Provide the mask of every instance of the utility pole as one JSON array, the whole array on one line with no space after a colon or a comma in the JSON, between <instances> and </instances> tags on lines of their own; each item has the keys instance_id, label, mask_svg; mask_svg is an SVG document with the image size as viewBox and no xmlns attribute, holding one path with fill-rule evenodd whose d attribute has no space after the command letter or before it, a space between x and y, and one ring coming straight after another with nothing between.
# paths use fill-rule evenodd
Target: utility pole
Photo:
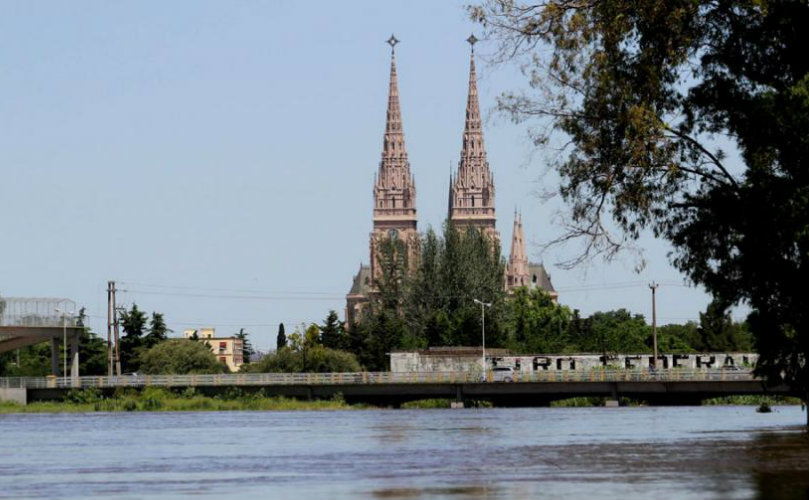
<instances>
[{"instance_id":1,"label":"utility pole","mask_svg":"<svg viewBox=\"0 0 809 500\"><path fill-rule=\"evenodd\" d=\"M656 370L658 359L657 335L656 320L656 290L660 284L653 282L648 285L652 292L652 316L653 350L653 361L652 365Z\"/></svg>"},{"instance_id":2,"label":"utility pole","mask_svg":"<svg viewBox=\"0 0 809 500\"><path fill-rule=\"evenodd\" d=\"M116 295L117 290L114 281L111 281L112 308L113 314L114 347L114 351L113 355L115 364L115 371L117 376L121 377L121 366L119 340L119 325Z\"/></svg>"},{"instance_id":3,"label":"utility pole","mask_svg":"<svg viewBox=\"0 0 809 500\"><path fill-rule=\"evenodd\" d=\"M113 348L112 339L113 317L113 297L114 281L108 281L108 287L107 291L108 297L108 308L107 337L107 351L108 377L113 377Z\"/></svg>"}]
</instances>

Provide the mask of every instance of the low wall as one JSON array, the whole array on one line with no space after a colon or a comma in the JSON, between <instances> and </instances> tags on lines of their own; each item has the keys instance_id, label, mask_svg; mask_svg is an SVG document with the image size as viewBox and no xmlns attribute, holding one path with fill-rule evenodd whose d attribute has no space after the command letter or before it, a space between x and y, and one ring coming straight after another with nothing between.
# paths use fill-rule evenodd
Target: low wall
<instances>
[{"instance_id":1,"label":"low wall","mask_svg":"<svg viewBox=\"0 0 809 500\"><path fill-rule=\"evenodd\" d=\"M525 373L535 371L588 371L600 368L637 369L648 369L652 364L652 354L613 354L605 356L597 354L548 354L526 355L494 354L487 350L486 357L488 370L495 366L510 367L519 372ZM474 354L446 354L439 351L404 351L390 353L391 371L396 373L469 371L480 370L481 356L480 351ZM663 369L679 368L695 370L706 369L717 369L730 366L752 368L758 360L758 355L754 353L693 353L689 354L659 354L658 359L658 368Z\"/></svg>"},{"instance_id":2,"label":"low wall","mask_svg":"<svg viewBox=\"0 0 809 500\"><path fill-rule=\"evenodd\" d=\"M23 405L27 404L27 388L0 388L0 401L11 401L16 402Z\"/></svg>"}]
</instances>

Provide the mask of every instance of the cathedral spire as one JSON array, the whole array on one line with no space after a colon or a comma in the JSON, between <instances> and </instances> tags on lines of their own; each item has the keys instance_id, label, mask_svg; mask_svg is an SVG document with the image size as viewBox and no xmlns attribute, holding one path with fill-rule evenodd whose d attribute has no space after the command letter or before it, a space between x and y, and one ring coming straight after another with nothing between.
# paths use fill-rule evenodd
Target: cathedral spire
<instances>
[{"instance_id":1,"label":"cathedral spire","mask_svg":"<svg viewBox=\"0 0 809 500\"><path fill-rule=\"evenodd\" d=\"M484 146L476 77L474 53L474 46L478 39L472 34L467 40L471 47L467 104L460 159L457 173L453 179L450 196L450 219L458 226L472 226L481 230L495 240L500 240L495 228L496 220L494 201L494 184L487 159Z\"/></svg>"},{"instance_id":2,"label":"cathedral spire","mask_svg":"<svg viewBox=\"0 0 809 500\"><path fill-rule=\"evenodd\" d=\"M529 285L529 265L527 257L524 232L520 213L515 210L513 232L509 260L507 264L507 288L511 288Z\"/></svg>"},{"instance_id":3,"label":"cathedral spire","mask_svg":"<svg viewBox=\"0 0 809 500\"><path fill-rule=\"evenodd\" d=\"M389 88L387 111L386 126L384 136L382 157L383 163L387 160L393 160L398 158L406 160L406 153L400 106L399 102L398 79L395 58L395 47L400 41L393 35L386 41L391 47L391 58Z\"/></svg>"},{"instance_id":4,"label":"cathedral spire","mask_svg":"<svg viewBox=\"0 0 809 500\"><path fill-rule=\"evenodd\" d=\"M469 79L468 86L468 96L466 110L465 128L463 137L462 156L481 156L485 157L479 102L476 81L476 74L474 54L474 46L478 39L472 34L467 40L471 47Z\"/></svg>"},{"instance_id":5,"label":"cathedral spire","mask_svg":"<svg viewBox=\"0 0 809 500\"><path fill-rule=\"evenodd\" d=\"M407 249L408 261L415 265L418 249L418 243L415 181L411 172L406 150L399 99L398 80L395 56L395 47L400 41L392 34L387 41L391 48L390 76L386 118L381 159L375 180L374 189L373 230L371 237L371 280L375 282L381 275L381 268L379 264L379 245L382 240L393 238L404 242Z\"/></svg>"}]
</instances>

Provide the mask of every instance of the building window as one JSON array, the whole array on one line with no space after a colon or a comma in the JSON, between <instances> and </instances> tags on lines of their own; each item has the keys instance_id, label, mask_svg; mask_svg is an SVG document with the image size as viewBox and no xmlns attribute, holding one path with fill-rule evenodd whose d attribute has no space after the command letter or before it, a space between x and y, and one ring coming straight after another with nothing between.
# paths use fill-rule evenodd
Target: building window
<instances>
[{"instance_id":1,"label":"building window","mask_svg":"<svg viewBox=\"0 0 809 500\"><path fill-rule=\"evenodd\" d=\"M225 342L220 342L219 345L219 352L220 354L225 352L227 343Z\"/></svg>"},{"instance_id":2,"label":"building window","mask_svg":"<svg viewBox=\"0 0 809 500\"><path fill-rule=\"evenodd\" d=\"M227 364L227 360L226 357L222 356L220 358L219 356L219 361L223 364Z\"/></svg>"}]
</instances>

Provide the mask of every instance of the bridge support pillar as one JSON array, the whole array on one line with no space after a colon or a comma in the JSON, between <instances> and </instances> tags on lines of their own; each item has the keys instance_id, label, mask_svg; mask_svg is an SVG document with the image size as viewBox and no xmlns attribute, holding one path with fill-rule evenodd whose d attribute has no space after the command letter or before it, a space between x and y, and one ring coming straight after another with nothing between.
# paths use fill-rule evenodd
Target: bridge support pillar
<instances>
[{"instance_id":1,"label":"bridge support pillar","mask_svg":"<svg viewBox=\"0 0 809 500\"><path fill-rule=\"evenodd\" d=\"M51 338L51 371L54 376L59 376L59 341L55 338Z\"/></svg>"},{"instance_id":2,"label":"bridge support pillar","mask_svg":"<svg viewBox=\"0 0 809 500\"><path fill-rule=\"evenodd\" d=\"M70 372L71 374L71 384L73 387L77 387L79 383L79 334L77 333L72 336L71 341L70 350L72 359Z\"/></svg>"},{"instance_id":3,"label":"bridge support pillar","mask_svg":"<svg viewBox=\"0 0 809 500\"><path fill-rule=\"evenodd\" d=\"M451 402L451 409L464 409L463 396L463 392L461 384L455 386L456 397L455 400Z\"/></svg>"}]
</instances>

